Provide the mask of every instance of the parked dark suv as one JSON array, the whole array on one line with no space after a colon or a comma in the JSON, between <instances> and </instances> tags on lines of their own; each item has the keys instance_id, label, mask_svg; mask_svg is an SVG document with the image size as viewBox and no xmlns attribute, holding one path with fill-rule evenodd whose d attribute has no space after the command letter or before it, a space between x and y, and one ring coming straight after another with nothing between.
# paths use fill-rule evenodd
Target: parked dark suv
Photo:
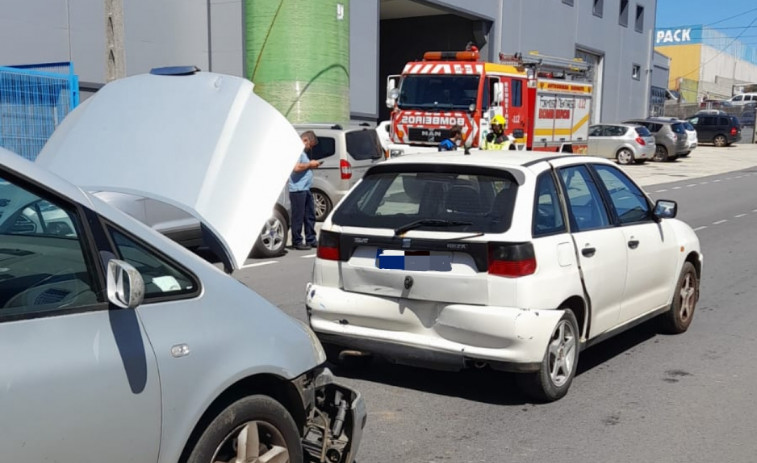
<instances>
[{"instance_id":1,"label":"parked dark suv","mask_svg":"<svg viewBox=\"0 0 757 463\"><path fill-rule=\"evenodd\" d=\"M721 112L713 114L702 112L686 119L696 128L699 142L712 143L716 146L721 147L740 141L741 137L741 127L737 117Z\"/></svg>"},{"instance_id":2,"label":"parked dark suv","mask_svg":"<svg viewBox=\"0 0 757 463\"><path fill-rule=\"evenodd\" d=\"M652 159L655 161L664 161L673 160L680 156L686 156L690 151L686 129L683 121L670 118L658 118L650 117L645 119L636 119L623 121L625 123L636 124L644 126L654 135L656 147L655 153Z\"/></svg>"}]
</instances>

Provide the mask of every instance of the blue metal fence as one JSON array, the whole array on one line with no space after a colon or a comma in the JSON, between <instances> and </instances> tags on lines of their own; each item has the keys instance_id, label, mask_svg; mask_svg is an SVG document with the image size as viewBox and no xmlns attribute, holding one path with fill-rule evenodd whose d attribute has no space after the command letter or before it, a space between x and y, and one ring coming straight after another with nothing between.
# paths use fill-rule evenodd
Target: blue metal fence
<instances>
[{"instance_id":1,"label":"blue metal fence","mask_svg":"<svg viewBox=\"0 0 757 463\"><path fill-rule=\"evenodd\" d=\"M78 77L74 74L72 63L64 63L51 63L5 67L0 66L0 145L30 160L34 160L52 133L65 116L79 104L79 92Z\"/></svg>"}]
</instances>

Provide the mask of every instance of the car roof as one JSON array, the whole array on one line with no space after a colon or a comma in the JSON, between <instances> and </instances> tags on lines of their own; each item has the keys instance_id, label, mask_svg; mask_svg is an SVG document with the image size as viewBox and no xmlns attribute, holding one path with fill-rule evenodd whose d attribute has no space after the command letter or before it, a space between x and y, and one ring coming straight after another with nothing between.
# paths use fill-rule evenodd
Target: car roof
<instances>
[{"instance_id":1,"label":"car roof","mask_svg":"<svg viewBox=\"0 0 757 463\"><path fill-rule=\"evenodd\" d=\"M523 151L479 150L475 149L467 155L462 150L442 152L420 152L389 159L371 168L369 172L377 168L382 169L389 169L393 166L419 164L482 167L513 171L538 171L543 170L534 167L553 160L568 160L575 159L576 163L589 160L596 163L613 164L609 160L592 156L563 153L532 151ZM521 177L518 183L523 183Z\"/></svg>"}]
</instances>

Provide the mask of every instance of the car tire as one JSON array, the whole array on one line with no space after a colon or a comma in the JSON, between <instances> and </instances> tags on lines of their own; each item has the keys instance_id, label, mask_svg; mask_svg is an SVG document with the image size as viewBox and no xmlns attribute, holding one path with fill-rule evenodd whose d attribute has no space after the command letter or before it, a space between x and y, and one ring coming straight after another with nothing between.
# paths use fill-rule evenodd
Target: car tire
<instances>
[{"instance_id":1,"label":"car tire","mask_svg":"<svg viewBox=\"0 0 757 463\"><path fill-rule=\"evenodd\" d=\"M724 135L720 134L720 135L715 136L713 140L713 144L717 147L724 147L728 145L726 137Z\"/></svg>"},{"instance_id":2,"label":"car tire","mask_svg":"<svg viewBox=\"0 0 757 463\"><path fill-rule=\"evenodd\" d=\"M266 222L252 249L251 256L258 258L270 258L279 256L284 253L288 236L288 228L287 223L282 213L275 209L272 216Z\"/></svg>"},{"instance_id":3,"label":"car tire","mask_svg":"<svg viewBox=\"0 0 757 463\"><path fill-rule=\"evenodd\" d=\"M679 154L679 157L688 157L691 152L692 151L690 151L683 153Z\"/></svg>"},{"instance_id":4,"label":"car tire","mask_svg":"<svg viewBox=\"0 0 757 463\"><path fill-rule=\"evenodd\" d=\"M660 317L661 328L664 332L672 334L679 334L685 332L691 324L699 294L699 280L694 265L689 262L685 262L682 269L681 274L677 283L670 309Z\"/></svg>"},{"instance_id":5,"label":"car tire","mask_svg":"<svg viewBox=\"0 0 757 463\"><path fill-rule=\"evenodd\" d=\"M648 160L644 159L636 159L635 162L637 165L641 165L645 163Z\"/></svg>"},{"instance_id":6,"label":"car tire","mask_svg":"<svg viewBox=\"0 0 757 463\"><path fill-rule=\"evenodd\" d=\"M539 401L550 402L560 399L566 395L576 372L580 348L579 341L580 335L577 321L575 316L571 310L566 310L557 324L551 336L543 359L537 372L521 374L517 376L518 383L522 391L529 396Z\"/></svg>"},{"instance_id":7,"label":"car tire","mask_svg":"<svg viewBox=\"0 0 757 463\"><path fill-rule=\"evenodd\" d=\"M319 190L311 190L313 197L314 204L315 210L316 221L321 222L325 220L325 219L331 211L333 206L331 201L327 195L323 192Z\"/></svg>"},{"instance_id":8,"label":"car tire","mask_svg":"<svg viewBox=\"0 0 757 463\"><path fill-rule=\"evenodd\" d=\"M616 154L616 159L619 165L627 165L635 163L635 158L632 151L627 148L621 148Z\"/></svg>"},{"instance_id":9,"label":"car tire","mask_svg":"<svg viewBox=\"0 0 757 463\"><path fill-rule=\"evenodd\" d=\"M658 144L657 146L656 144L655 152L653 156L653 160L659 162L667 161L669 158L669 156L667 148L663 145Z\"/></svg>"},{"instance_id":10,"label":"car tire","mask_svg":"<svg viewBox=\"0 0 757 463\"><path fill-rule=\"evenodd\" d=\"M290 413L278 402L268 396L260 395L253 395L234 402L218 414L201 434L188 459L187 463L202 463L244 461L259 461L255 457L261 457L260 461L269 461L275 454L287 462L303 462L303 453L297 426ZM289 458L282 458L284 453Z\"/></svg>"}]
</instances>

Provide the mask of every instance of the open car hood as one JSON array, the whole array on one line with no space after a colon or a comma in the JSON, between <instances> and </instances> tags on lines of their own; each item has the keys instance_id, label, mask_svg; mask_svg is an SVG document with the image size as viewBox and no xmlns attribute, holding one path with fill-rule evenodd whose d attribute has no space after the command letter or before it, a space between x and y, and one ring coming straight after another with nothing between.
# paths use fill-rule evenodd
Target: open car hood
<instances>
[{"instance_id":1,"label":"open car hood","mask_svg":"<svg viewBox=\"0 0 757 463\"><path fill-rule=\"evenodd\" d=\"M191 75L138 75L109 83L69 114L53 134L35 161L85 190L121 192L163 201L186 211L199 220L205 233L211 235L227 267L238 268L243 265L304 147L293 127L275 108L253 93L253 83L243 78L211 73L199 72Z\"/></svg>"}]
</instances>

